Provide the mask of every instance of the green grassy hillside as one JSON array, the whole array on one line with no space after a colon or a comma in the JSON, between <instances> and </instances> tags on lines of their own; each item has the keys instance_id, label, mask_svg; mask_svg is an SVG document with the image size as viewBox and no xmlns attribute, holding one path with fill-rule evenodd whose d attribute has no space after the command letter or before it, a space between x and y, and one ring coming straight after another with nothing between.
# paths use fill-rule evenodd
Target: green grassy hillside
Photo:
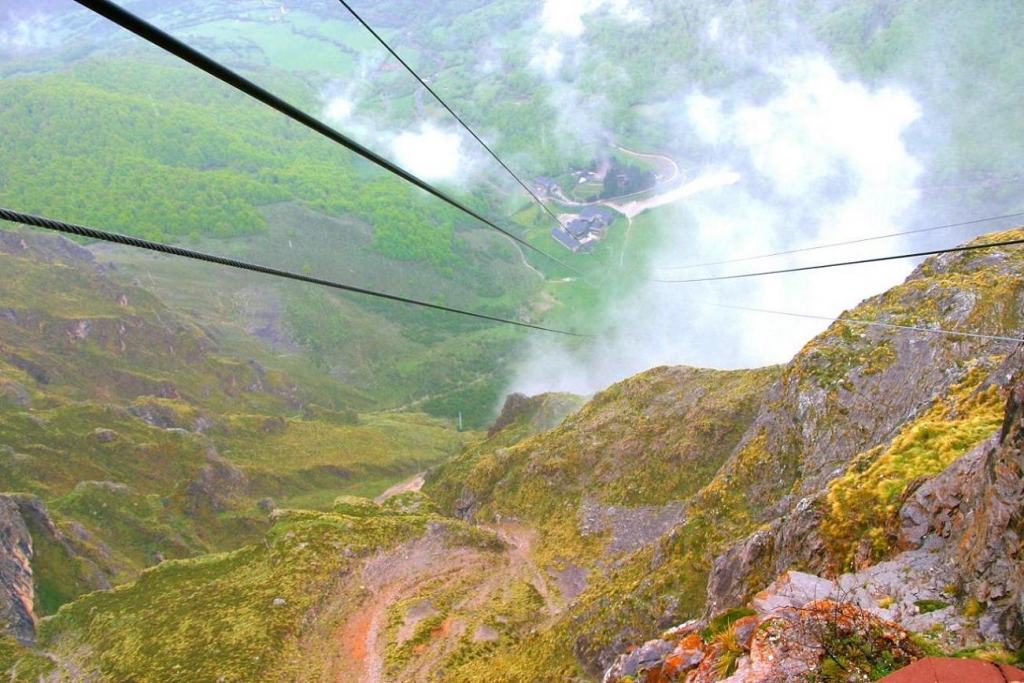
<instances>
[{"instance_id":1,"label":"green grassy hillside","mask_svg":"<svg viewBox=\"0 0 1024 683\"><path fill-rule=\"evenodd\" d=\"M60 532L58 538L36 533L38 553L34 564L42 614L83 592L104 584L93 579L98 568L111 583L123 582L163 558L179 558L239 546L257 537L266 527L267 506L256 507L262 499L311 508L327 506L340 492L374 496L392 484L459 452L464 440L452 423L418 413L360 413L374 404L365 394L327 376L308 360L261 343L234 327L235 318L206 307L198 317L176 312L126 274L96 261L90 252L63 239L27 232L0 232L0 258L6 278L0 293L0 422L0 490L34 494L44 500Z\"/></svg>"},{"instance_id":2,"label":"green grassy hillside","mask_svg":"<svg viewBox=\"0 0 1024 683\"><path fill-rule=\"evenodd\" d=\"M543 283L550 262L358 159L352 154L185 67L158 58L131 53L81 60L56 72L0 81L0 128L9 170L0 183L0 205L110 230L175 243L371 289L496 316L537 318L529 301ZM183 264L169 265L108 253L148 286L160 275L164 298L195 310L217 307L230 315L221 294L237 291L273 301L280 321L274 333L292 340L333 376L359 389L378 406L393 407L414 402L429 413L483 426L508 379L508 355L523 336L475 321L368 298L218 273L216 269ZM319 107L319 96L311 87L269 75L269 86L304 107ZM483 188L465 201L491 216L505 201L493 188ZM48 292L51 282L41 280L39 292Z\"/></svg>"},{"instance_id":3,"label":"green grassy hillside","mask_svg":"<svg viewBox=\"0 0 1024 683\"><path fill-rule=\"evenodd\" d=\"M26 658L12 644L0 644L3 660L18 664L12 680L34 681L41 674L67 681L96 676L100 680L174 680L207 681L316 680L329 664L331 649L314 637L331 631L368 593L359 574L372 555L425 538L446 552L491 553L502 546L492 538L461 523L430 514L379 508L366 501L363 505L340 504L336 512L282 511L262 541L230 553L164 563L143 573L136 583L110 591L93 594L68 605L43 625L39 645L51 653L49 659Z\"/></svg>"}]
</instances>

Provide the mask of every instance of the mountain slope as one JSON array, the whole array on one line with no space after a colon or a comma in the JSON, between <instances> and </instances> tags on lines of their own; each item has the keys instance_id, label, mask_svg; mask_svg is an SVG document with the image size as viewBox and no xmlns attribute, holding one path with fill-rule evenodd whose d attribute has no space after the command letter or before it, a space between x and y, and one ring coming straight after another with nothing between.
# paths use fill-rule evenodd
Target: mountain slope
<instances>
[{"instance_id":1,"label":"mountain slope","mask_svg":"<svg viewBox=\"0 0 1024 683\"><path fill-rule=\"evenodd\" d=\"M425 489L443 511L478 524L438 517L429 496L405 493L379 506L350 497L337 500L332 512L278 511L264 541L224 555L162 563L128 585L73 600L40 624L38 647L28 650L9 641L0 646L0 661L14 662L14 680L29 680L44 672L70 680L91 671L102 679L181 676L194 680L320 680L323 676L375 680L425 680L443 671L447 681L598 680L621 652L689 618L713 627L784 573L793 569L833 575L850 608L881 614L923 634L907 656L936 649L1019 646L1022 607L1013 589L1023 578L1012 557L1020 533L1019 394L1006 395L1024 370L1017 344L986 338L935 334L937 328L1015 338L1024 333L1024 253L1011 247L933 257L895 289L866 301L844 317L894 325L867 328L840 321L813 340L785 367L726 372L688 368L655 368L604 391L549 431L540 431L574 405L569 397L514 398L493 433L427 474ZM282 422L287 435L298 423L239 416L237 435L253 439L246 452L273 444ZM260 471L224 456L206 457L209 476L222 483ZM85 485L110 500L126 493L114 485ZM750 671L749 656L741 647L732 661ZM979 240L1021 238L1024 229ZM34 509L30 500L13 498L17 509ZM940 635L934 624L957 626Z\"/></svg>"},{"instance_id":2,"label":"mountain slope","mask_svg":"<svg viewBox=\"0 0 1024 683\"><path fill-rule=\"evenodd\" d=\"M363 394L331 379L306 359L283 352L236 329L231 317L206 308L201 315L174 311L136 281L68 240L26 231L0 231L0 260L5 275L0 300L0 493L16 492L6 530L18 538L25 527L31 532L26 550L34 592L20 622L29 641L33 616L44 616L80 594L133 579L140 570L163 560L238 547L263 535L267 513L277 503L322 508L341 492L375 495L397 481L458 452L464 439L450 423L418 414L356 413L371 404Z\"/></svg>"},{"instance_id":3,"label":"mountain slope","mask_svg":"<svg viewBox=\"0 0 1024 683\"><path fill-rule=\"evenodd\" d=\"M921 477L933 476L999 427L1007 369L1001 365L1012 344L898 328L866 328L838 322L811 342L757 394L755 411L733 428L739 435L707 480L689 478L695 485L674 528L658 542L612 562L611 571L591 573L591 586L571 604L557 624L535 635L512 652L465 669L464 680L477 680L488 667L506 666L512 677L598 676L618 651L686 618L708 616L743 602L788 568L816 571L842 567L852 556L862 565L882 559L895 550L885 532L895 502ZM606 447L620 436L613 423L597 425L572 417L558 429L503 453L483 454L463 481L463 498L482 501L479 515L529 515L543 529L539 544L572 549L588 539L588 510L580 498L548 483L579 481L571 477L557 478L565 464L551 457L558 443L576 442L566 460L586 457L588 443L601 444L584 466L572 471L587 492L599 496L609 491L635 506L639 498L622 498L622 480L589 476L620 466L621 450ZM944 255L927 261L901 286L866 301L844 317L900 325L1019 337L1024 329L1024 258L1017 248ZM656 490L664 482L663 452L643 447L645 483ZM659 398L640 394L627 435L638 440L646 432L641 419ZM856 474L886 461L884 492L873 494L878 478ZM883 540L858 552L856 534ZM991 241L1022 237L1022 230L982 238ZM643 375L605 393L626 393ZM881 514L866 501L880 494ZM595 410L605 399L601 395L580 414ZM905 457L919 450L929 454L923 458Z\"/></svg>"}]
</instances>

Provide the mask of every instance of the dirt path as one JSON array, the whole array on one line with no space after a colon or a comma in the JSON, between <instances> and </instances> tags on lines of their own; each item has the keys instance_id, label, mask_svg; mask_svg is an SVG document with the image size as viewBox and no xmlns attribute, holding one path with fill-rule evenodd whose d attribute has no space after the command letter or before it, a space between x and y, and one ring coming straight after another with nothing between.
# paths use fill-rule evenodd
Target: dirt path
<instances>
[{"instance_id":1,"label":"dirt path","mask_svg":"<svg viewBox=\"0 0 1024 683\"><path fill-rule=\"evenodd\" d=\"M508 523L485 528L497 534L508 545L504 552L496 553L469 546L451 545L445 531L431 530L421 537L368 559L358 578L365 598L350 612L331 638L335 648L322 681L377 683L394 680L425 680L437 670L467 636L473 638L488 631L482 625L495 604L507 598L510 587L520 582L529 583L543 597L544 605L539 617L544 623L556 617L563 609L562 597L534 561L532 554L535 532L528 527ZM430 632L429 642L418 644L399 672L385 670L388 650L409 641L428 617L440 622ZM439 608L437 601L444 595L456 595L457 599ZM396 627L395 618L403 620Z\"/></svg>"},{"instance_id":2,"label":"dirt path","mask_svg":"<svg viewBox=\"0 0 1024 683\"><path fill-rule=\"evenodd\" d=\"M420 472L412 477L389 488L377 497L373 499L375 503L380 504L386 501L387 499L400 494L411 492L417 492L421 490L425 482L425 472Z\"/></svg>"},{"instance_id":3,"label":"dirt path","mask_svg":"<svg viewBox=\"0 0 1024 683\"><path fill-rule=\"evenodd\" d=\"M662 162L667 168L671 169L670 177L665 178L658 183L660 185L667 185L679 178L681 171L678 164L671 158L663 155L643 153L636 152L625 148L611 142L611 144L614 148L627 155L635 158L656 160Z\"/></svg>"},{"instance_id":4,"label":"dirt path","mask_svg":"<svg viewBox=\"0 0 1024 683\"><path fill-rule=\"evenodd\" d=\"M506 238L517 250L524 266L535 273L541 280L545 280L546 276L530 264L529 264L523 251L520 245L510 238Z\"/></svg>"},{"instance_id":5,"label":"dirt path","mask_svg":"<svg viewBox=\"0 0 1024 683\"><path fill-rule=\"evenodd\" d=\"M390 408L383 412L404 412L415 408L431 400L443 398L462 391L469 387L491 378L494 374L487 374L479 376L464 384L461 384L450 390L439 394L430 394L414 400L408 403Z\"/></svg>"},{"instance_id":6,"label":"dirt path","mask_svg":"<svg viewBox=\"0 0 1024 683\"><path fill-rule=\"evenodd\" d=\"M621 204L607 201L606 205L625 215L631 219L649 209L672 203L693 195L709 190L734 184L742 178L740 174L730 171L718 171L705 174L668 192L640 200L636 200Z\"/></svg>"},{"instance_id":7,"label":"dirt path","mask_svg":"<svg viewBox=\"0 0 1024 683\"><path fill-rule=\"evenodd\" d=\"M486 575L495 562L494 555L477 549L464 547L451 548L437 532L429 531L426 535L368 559L360 576L366 598L348 617L332 638L336 648L321 680L342 683L390 683L384 676L388 610L400 600L421 594L426 589L467 576Z\"/></svg>"}]
</instances>

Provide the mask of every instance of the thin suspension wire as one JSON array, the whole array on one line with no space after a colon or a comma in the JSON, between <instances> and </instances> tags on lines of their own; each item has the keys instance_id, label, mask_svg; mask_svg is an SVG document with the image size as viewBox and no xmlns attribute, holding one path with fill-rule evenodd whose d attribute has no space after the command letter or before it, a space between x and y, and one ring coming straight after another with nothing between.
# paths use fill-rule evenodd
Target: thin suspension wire
<instances>
[{"instance_id":1,"label":"thin suspension wire","mask_svg":"<svg viewBox=\"0 0 1024 683\"><path fill-rule=\"evenodd\" d=\"M1024 339L995 335L955 331L938 328L929 328L854 319L843 317L832 317L771 310L744 306L707 302L691 302L701 305L783 316L843 323L873 327L914 331L946 336L964 337L1006 342L1017 344L1024 343Z\"/></svg>"},{"instance_id":2,"label":"thin suspension wire","mask_svg":"<svg viewBox=\"0 0 1024 683\"><path fill-rule=\"evenodd\" d=\"M356 12L346 0L339 0L340 3L417 81L467 132L476 142L480 144L499 165L509 174L558 225L562 225L560 220L540 198L529 187L472 129L445 101L397 52L391 45ZM582 246L582 242L570 232L566 231L572 239Z\"/></svg>"},{"instance_id":3,"label":"thin suspension wire","mask_svg":"<svg viewBox=\"0 0 1024 683\"><path fill-rule=\"evenodd\" d=\"M313 284L372 297L484 320L568 336L583 337L587 335L501 318L385 293L248 262L218 256L134 237L109 232L16 211L0 207L0 219L12 222L103 241L214 264Z\"/></svg>"},{"instance_id":4,"label":"thin suspension wire","mask_svg":"<svg viewBox=\"0 0 1024 683\"><path fill-rule=\"evenodd\" d=\"M75 0L80 4L136 35L170 53L327 138L343 146L384 169L421 189L520 244L584 278L583 273L525 241L438 189L346 136L198 51L108 0Z\"/></svg>"},{"instance_id":5,"label":"thin suspension wire","mask_svg":"<svg viewBox=\"0 0 1024 683\"><path fill-rule=\"evenodd\" d=\"M691 283L729 280L762 276L824 269L838 267L871 263L949 253L953 253L1024 244L1024 239L1019 239L975 245L969 245L957 247L880 257L791 268L723 276L676 280L654 279L653 282L666 283Z\"/></svg>"},{"instance_id":6,"label":"thin suspension wire","mask_svg":"<svg viewBox=\"0 0 1024 683\"><path fill-rule=\"evenodd\" d=\"M861 243L901 236L947 229L1024 216L1024 212L984 218L962 222L880 235L841 242L831 243L759 255L709 262L670 267L662 267L658 270L680 270L749 261L775 257Z\"/></svg>"}]
</instances>

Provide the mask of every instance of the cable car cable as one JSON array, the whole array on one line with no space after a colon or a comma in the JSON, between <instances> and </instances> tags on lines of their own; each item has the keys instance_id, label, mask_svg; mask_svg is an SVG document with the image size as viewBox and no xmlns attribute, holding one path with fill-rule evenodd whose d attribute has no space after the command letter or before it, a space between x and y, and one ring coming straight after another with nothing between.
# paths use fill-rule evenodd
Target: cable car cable
<instances>
[{"instance_id":1,"label":"cable car cable","mask_svg":"<svg viewBox=\"0 0 1024 683\"><path fill-rule=\"evenodd\" d=\"M397 52L391 45L356 12L346 0L339 0L340 3L417 81L467 132L476 142L480 144L499 165L509 174L558 225L563 226L558 218L542 200L528 186L473 130L446 102ZM571 232L566 231L577 244L584 246Z\"/></svg>"},{"instance_id":2,"label":"cable car cable","mask_svg":"<svg viewBox=\"0 0 1024 683\"><path fill-rule=\"evenodd\" d=\"M880 257L822 264L817 265L731 275L677 280L655 279L650 281L662 283L690 283L720 281L816 270L853 265L857 265L948 253L956 253L991 248L1024 244L1024 238L998 242L934 250Z\"/></svg>"},{"instance_id":3,"label":"cable car cable","mask_svg":"<svg viewBox=\"0 0 1024 683\"><path fill-rule=\"evenodd\" d=\"M386 159L214 60L108 0L74 0L80 4L136 35L185 61L327 138L343 146L375 164L432 195L520 244L584 278L583 273L525 241L457 200Z\"/></svg>"},{"instance_id":4,"label":"cable car cable","mask_svg":"<svg viewBox=\"0 0 1024 683\"><path fill-rule=\"evenodd\" d=\"M971 225L980 223L1013 218L1024 216L1024 212L973 220L962 222L892 233L841 242L824 244L784 251L712 262L708 262L677 266L660 267L659 270L681 270L755 260L799 253L884 239L911 234L915 234Z\"/></svg>"},{"instance_id":5,"label":"cable car cable","mask_svg":"<svg viewBox=\"0 0 1024 683\"><path fill-rule=\"evenodd\" d=\"M214 255L134 237L118 234L16 211L0 207L0 219L62 233L74 235L214 264L318 285L353 293L475 318L500 323L568 336L583 337L587 335L487 315L390 294L262 265Z\"/></svg>"}]
</instances>

